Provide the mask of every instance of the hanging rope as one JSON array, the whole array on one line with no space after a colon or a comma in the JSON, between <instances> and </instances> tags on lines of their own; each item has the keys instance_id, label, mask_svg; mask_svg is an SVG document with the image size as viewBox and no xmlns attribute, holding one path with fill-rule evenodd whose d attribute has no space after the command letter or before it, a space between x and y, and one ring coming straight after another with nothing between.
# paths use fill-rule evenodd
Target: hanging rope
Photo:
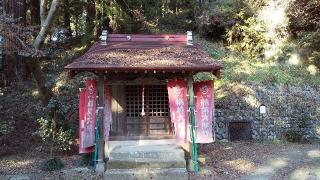
<instances>
[{"instance_id":1,"label":"hanging rope","mask_svg":"<svg viewBox=\"0 0 320 180\"><path fill-rule=\"evenodd\" d=\"M145 91L145 87L143 83L142 85L142 92L141 96L142 100L141 98L142 103L142 107L141 116L145 116L146 112L145 114L145 93L144 95Z\"/></svg>"}]
</instances>

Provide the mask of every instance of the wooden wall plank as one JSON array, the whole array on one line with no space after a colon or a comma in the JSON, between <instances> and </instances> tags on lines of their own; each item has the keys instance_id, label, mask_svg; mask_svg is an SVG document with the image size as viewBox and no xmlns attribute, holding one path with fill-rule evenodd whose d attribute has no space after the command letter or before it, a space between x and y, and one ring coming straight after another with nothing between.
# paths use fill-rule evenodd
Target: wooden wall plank
<instances>
[{"instance_id":1,"label":"wooden wall plank","mask_svg":"<svg viewBox=\"0 0 320 180\"><path fill-rule=\"evenodd\" d=\"M112 122L111 135L124 135L124 131L125 113L125 95L124 90L125 86L121 85L112 85L112 95L113 95L111 104L112 116Z\"/></svg>"}]
</instances>

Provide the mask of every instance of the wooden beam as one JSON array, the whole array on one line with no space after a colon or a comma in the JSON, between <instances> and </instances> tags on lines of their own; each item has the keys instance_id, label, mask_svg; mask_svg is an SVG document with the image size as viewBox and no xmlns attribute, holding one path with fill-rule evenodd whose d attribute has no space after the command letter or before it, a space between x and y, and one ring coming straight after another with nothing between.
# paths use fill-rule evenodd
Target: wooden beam
<instances>
[{"instance_id":1,"label":"wooden beam","mask_svg":"<svg viewBox=\"0 0 320 180\"><path fill-rule=\"evenodd\" d=\"M188 73L181 74L183 73L178 73L172 74L174 73L169 73L165 72L159 73L154 74L153 72L148 74L140 73L132 73L128 72L130 73L117 73L119 74L111 73L105 74L106 76L107 82L115 81L113 82L120 81L135 81L135 79L139 79L144 78L145 80L148 79L157 79L161 80L179 78L186 78L187 74Z\"/></svg>"},{"instance_id":2,"label":"wooden beam","mask_svg":"<svg viewBox=\"0 0 320 180\"><path fill-rule=\"evenodd\" d=\"M141 84L148 85L166 85L166 80L160 80L152 78L137 78L139 79L131 80L110 80L108 79L105 83L108 85L143 85Z\"/></svg>"}]
</instances>

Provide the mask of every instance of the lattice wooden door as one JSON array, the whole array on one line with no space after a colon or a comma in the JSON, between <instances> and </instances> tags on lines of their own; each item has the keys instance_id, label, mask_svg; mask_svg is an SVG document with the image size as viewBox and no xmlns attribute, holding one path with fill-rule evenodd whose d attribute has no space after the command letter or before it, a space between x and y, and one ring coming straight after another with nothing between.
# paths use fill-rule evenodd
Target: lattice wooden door
<instances>
[{"instance_id":1,"label":"lattice wooden door","mask_svg":"<svg viewBox=\"0 0 320 180\"><path fill-rule=\"evenodd\" d=\"M149 85L144 87L144 108L145 114L144 116L141 114L143 109L142 108L143 101L142 100L142 86L126 86L126 131L128 136L151 136L156 135L159 137L162 135L169 135L171 132L170 120L169 115L168 96L167 89L165 85Z\"/></svg>"}]
</instances>

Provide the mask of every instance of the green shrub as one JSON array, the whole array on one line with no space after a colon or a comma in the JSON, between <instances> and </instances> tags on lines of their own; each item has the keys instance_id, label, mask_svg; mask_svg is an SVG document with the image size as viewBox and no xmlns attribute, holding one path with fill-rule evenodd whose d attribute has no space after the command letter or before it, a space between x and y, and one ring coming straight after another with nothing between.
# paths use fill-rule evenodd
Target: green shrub
<instances>
[{"instance_id":1,"label":"green shrub","mask_svg":"<svg viewBox=\"0 0 320 180\"><path fill-rule=\"evenodd\" d=\"M64 166L64 165L61 159L57 157L54 157L54 158L47 160L43 162L42 161L41 168L42 170L46 171L50 171L59 170L63 168Z\"/></svg>"},{"instance_id":2,"label":"green shrub","mask_svg":"<svg viewBox=\"0 0 320 180\"><path fill-rule=\"evenodd\" d=\"M266 45L268 42L268 40L265 35L266 29L266 28L265 24L261 21L260 21L255 17L251 17L247 19L245 19L243 24L236 24L229 29L228 30L226 36L226 38L229 44L235 44L235 46L234 46L237 50L246 52L252 59L260 59L264 58L264 53Z\"/></svg>"},{"instance_id":3,"label":"green shrub","mask_svg":"<svg viewBox=\"0 0 320 180\"><path fill-rule=\"evenodd\" d=\"M52 157L55 149L64 150L62 151L69 150L70 150L72 146L74 143L73 138L74 132L70 125L68 124L66 118L65 120L66 115L66 111L67 112L69 108L62 103L57 97L53 97L45 109L47 114L47 117L42 117L36 120L38 121L39 127L37 134L40 136L44 143L50 144L51 150L50 148L50 153Z\"/></svg>"},{"instance_id":4,"label":"green shrub","mask_svg":"<svg viewBox=\"0 0 320 180\"><path fill-rule=\"evenodd\" d=\"M309 115L304 115L302 116L297 118L297 122L296 123L299 129L300 128L307 128L307 122L309 122L311 118L310 117Z\"/></svg>"},{"instance_id":5,"label":"green shrub","mask_svg":"<svg viewBox=\"0 0 320 180\"><path fill-rule=\"evenodd\" d=\"M317 66L320 70L320 23L319 25L316 30L317 31L311 32L302 32L298 34L297 39L300 50L300 52L305 59L310 60L306 62Z\"/></svg>"},{"instance_id":6,"label":"green shrub","mask_svg":"<svg viewBox=\"0 0 320 180\"><path fill-rule=\"evenodd\" d=\"M175 32L179 33L188 31L189 30L193 30L195 27L193 15L193 11L185 11L177 14L175 13L167 14L159 19L158 28L161 29L163 30L161 31Z\"/></svg>"},{"instance_id":7,"label":"green shrub","mask_svg":"<svg viewBox=\"0 0 320 180\"><path fill-rule=\"evenodd\" d=\"M248 18L253 16L254 12L255 12L266 4L264 0L259 1L251 0L216 0L214 1L210 1L204 5L197 17L196 23L199 31L202 36L211 39L222 39L226 34L226 30L229 29L236 24L243 24L244 20L248 19Z\"/></svg>"},{"instance_id":8,"label":"green shrub","mask_svg":"<svg viewBox=\"0 0 320 180\"><path fill-rule=\"evenodd\" d=\"M58 149L63 151L70 150L74 143L73 136L73 130L71 129L66 129L66 130L61 127L57 127L57 122L53 119L46 119L42 117L38 119L37 120L37 121L40 127L39 128L37 132L38 135L40 136L44 143L49 143L49 144L53 143L54 149Z\"/></svg>"},{"instance_id":9,"label":"green shrub","mask_svg":"<svg viewBox=\"0 0 320 180\"><path fill-rule=\"evenodd\" d=\"M8 122L0 122L0 134L5 135L6 135L13 131L14 129L14 122L12 121Z\"/></svg>"},{"instance_id":10,"label":"green shrub","mask_svg":"<svg viewBox=\"0 0 320 180\"><path fill-rule=\"evenodd\" d=\"M316 31L317 26L319 25L320 11L320 0L294 0L290 5L287 11L287 14L289 18L289 24L288 28L291 33L295 36L302 32L311 32Z\"/></svg>"},{"instance_id":11,"label":"green shrub","mask_svg":"<svg viewBox=\"0 0 320 180\"><path fill-rule=\"evenodd\" d=\"M73 134L73 130L72 129L64 130L61 126L60 129L57 131L55 141L56 144L59 149L60 150L64 151L71 150L71 148L74 144Z\"/></svg>"},{"instance_id":12,"label":"green shrub","mask_svg":"<svg viewBox=\"0 0 320 180\"><path fill-rule=\"evenodd\" d=\"M305 48L312 49L317 50L315 49L320 49L320 24L318 28L316 31L312 32L303 32L299 33L298 38L298 44L299 42L300 47Z\"/></svg>"},{"instance_id":13,"label":"green shrub","mask_svg":"<svg viewBox=\"0 0 320 180\"><path fill-rule=\"evenodd\" d=\"M211 73L206 72L202 72L200 73L196 73L198 74L194 75L194 80L196 81L200 81L213 80L214 78L213 74Z\"/></svg>"},{"instance_id":14,"label":"green shrub","mask_svg":"<svg viewBox=\"0 0 320 180\"><path fill-rule=\"evenodd\" d=\"M295 143L296 142L300 142L302 138L301 132L300 134L298 131L294 130L290 130L286 132L285 136L287 141Z\"/></svg>"},{"instance_id":15,"label":"green shrub","mask_svg":"<svg viewBox=\"0 0 320 180\"><path fill-rule=\"evenodd\" d=\"M311 63L314 64L320 71L320 51L314 51L311 55L309 59L310 59Z\"/></svg>"},{"instance_id":16,"label":"green shrub","mask_svg":"<svg viewBox=\"0 0 320 180\"><path fill-rule=\"evenodd\" d=\"M211 3L207 3L201 10L201 12L198 16L197 22L197 26L201 35L204 37L211 39L218 39L222 38L225 33L226 28L233 26L236 22L236 18L235 17L236 15L240 10L239 6L236 6L237 2L233 0L218 0Z\"/></svg>"},{"instance_id":17,"label":"green shrub","mask_svg":"<svg viewBox=\"0 0 320 180\"><path fill-rule=\"evenodd\" d=\"M320 16L320 0L294 0L290 5L289 9L287 10L287 14L289 18L289 24L288 29L292 36L297 40L300 47L300 52L305 58L309 60L308 64L309 63L313 64L320 69L320 20L319 22Z\"/></svg>"}]
</instances>

